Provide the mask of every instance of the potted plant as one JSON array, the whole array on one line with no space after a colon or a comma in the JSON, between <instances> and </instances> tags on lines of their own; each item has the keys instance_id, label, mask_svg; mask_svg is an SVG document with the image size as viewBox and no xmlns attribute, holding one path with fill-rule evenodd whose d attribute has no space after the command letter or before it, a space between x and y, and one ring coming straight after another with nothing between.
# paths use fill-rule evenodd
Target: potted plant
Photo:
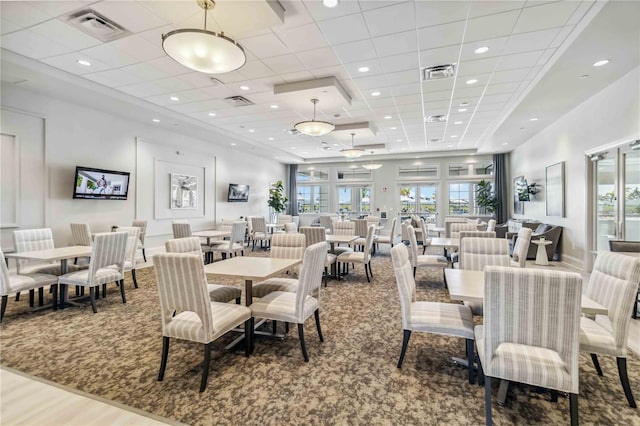
<instances>
[{"instance_id":1,"label":"potted plant","mask_svg":"<svg viewBox=\"0 0 640 426\"><path fill-rule=\"evenodd\" d=\"M485 212L492 214L497 210L498 206L498 201L494 194L491 182L482 180L476 185L476 206L484 208Z\"/></svg>"},{"instance_id":2,"label":"potted plant","mask_svg":"<svg viewBox=\"0 0 640 426\"><path fill-rule=\"evenodd\" d=\"M277 214L285 212L288 200L288 199L284 194L284 187L283 182L280 180L271 185L269 192L268 206L273 210L273 218L272 222L275 223L277 222Z\"/></svg>"}]
</instances>

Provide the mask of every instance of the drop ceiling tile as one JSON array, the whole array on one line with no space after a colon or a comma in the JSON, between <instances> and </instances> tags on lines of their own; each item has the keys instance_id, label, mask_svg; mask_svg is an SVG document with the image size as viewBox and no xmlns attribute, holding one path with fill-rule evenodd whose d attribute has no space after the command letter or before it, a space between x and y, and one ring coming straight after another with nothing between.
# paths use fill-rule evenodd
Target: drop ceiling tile
<instances>
[{"instance_id":1,"label":"drop ceiling tile","mask_svg":"<svg viewBox=\"0 0 640 426\"><path fill-rule=\"evenodd\" d=\"M361 40L369 38L369 33L362 15L360 13L323 21L317 23L325 37L329 42L331 44L338 44Z\"/></svg>"},{"instance_id":2,"label":"drop ceiling tile","mask_svg":"<svg viewBox=\"0 0 640 426\"><path fill-rule=\"evenodd\" d=\"M206 116L212 124L220 125L220 121L223 120L227 113L226 111L229 107L223 100L210 100L209 101L197 102L175 105L171 106L170 109L181 113L191 115L196 112L200 113L199 116ZM209 112L214 112L218 115L214 117L207 116Z\"/></svg>"},{"instance_id":3,"label":"drop ceiling tile","mask_svg":"<svg viewBox=\"0 0 640 426\"><path fill-rule=\"evenodd\" d=\"M549 46L549 47L556 48L560 46L564 42L574 29L574 26L564 26L558 33L554 39Z\"/></svg>"},{"instance_id":4,"label":"drop ceiling tile","mask_svg":"<svg viewBox=\"0 0 640 426\"><path fill-rule=\"evenodd\" d=\"M80 9L86 6L86 2L76 1L58 1L29 1L28 5L33 7L46 14L52 17L57 17L61 15L66 14L77 9Z\"/></svg>"},{"instance_id":5,"label":"drop ceiling tile","mask_svg":"<svg viewBox=\"0 0 640 426\"><path fill-rule=\"evenodd\" d=\"M51 15L45 13L39 9L33 7L27 3L23 2L2 1L0 4L0 15L2 16L2 20L11 23L16 30L29 27L45 21L51 18Z\"/></svg>"},{"instance_id":6,"label":"drop ceiling tile","mask_svg":"<svg viewBox=\"0 0 640 426\"><path fill-rule=\"evenodd\" d=\"M310 70L315 78L320 78L324 77L335 76L345 88L351 80L350 76L342 66L334 66L332 67L324 67Z\"/></svg>"},{"instance_id":7,"label":"drop ceiling tile","mask_svg":"<svg viewBox=\"0 0 640 426\"><path fill-rule=\"evenodd\" d=\"M522 53L507 55L501 57L498 68L502 70L515 69L534 66L538 61L538 60L544 52L542 49L538 51L534 51Z\"/></svg>"},{"instance_id":8,"label":"drop ceiling tile","mask_svg":"<svg viewBox=\"0 0 640 426\"><path fill-rule=\"evenodd\" d=\"M169 77L169 76L183 74L191 71L190 70L178 64L178 63L167 57L168 58L160 58L153 61L144 62L122 68L122 71L132 74L135 77L147 81Z\"/></svg>"},{"instance_id":9,"label":"drop ceiling tile","mask_svg":"<svg viewBox=\"0 0 640 426\"><path fill-rule=\"evenodd\" d=\"M560 1L532 7L528 7L523 10L519 18L513 33L520 33L537 31L550 28L563 26L572 16L578 7L580 3L579 1Z\"/></svg>"},{"instance_id":10,"label":"drop ceiling tile","mask_svg":"<svg viewBox=\"0 0 640 426\"><path fill-rule=\"evenodd\" d=\"M143 32L139 32L137 35L152 43L156 44L160 46L162 45L162 36L167 33L174 30L178 29L178 27L174 25L165 25L163 26L157 27Z\"/></svg>"},{"instance_id":11,"label":"drop ceiling tile","mask_svg":"<svg viewBox=\"0 0 640 426\"><path fill-rule=\"evenodd\" d=\"M163 19L138 3L128 2L126 7L121 7L120 2L111 2L104 1L90 5L91 8L115 22L130 31L135 33L145 31L157 27L169 24L172 21ZM185 4L183 7L192 7ZM194 9L198 7L194 4L193 6Z\"/></svg>"},{"instance_id":12,"label":"drop ceiling tile","mask_svg":"<svg viewBox=\"0 0 640 426\"><path fill-rule=\"evenodd\" d=\"M275 33L285 45L293 52L298 52L327 46L327 42L315 23L311 23L303 26L292 28L287 28L279 30L278 27L274 28Z\"/></svg>"},{"instance_id":13,"label":"drop ceiling tile","mask_svg":"<svg viewBox=\"0 0 640 426\"><path fill-rule=\"evenodd\" d=\"M138 4L145 8L150 12L165 21L174 23L177 27L184 28L182 25L183 21L196 17L200 19L200 25L202 25L203 19L202 9L198 7L187 6L186 2L178 1L157 1L145 0L138 3ZM215 14L215 10L211 13Z\"/></svg>"},{"instance_id":14,"label":"drop ceiling tile","mask_svg":"<svg viewBox=\"0 0 640 426\"><path fill-rule=\"evenodd\" d=\"M342 63L349 63L358 61L362 61L363 65L367 65L364 61L377 58L377 54L374 46L371 40L367 39L365 40L335 45L331 46L334 52Z\"/></svg>"},{"instance_id":15,"label":"drop ceiling tile","mask_svg":"<svg viewBox=\"0 0 640 426\"><path fill-rule=\"evenodd\" d=\"M249 50L258 58L265 58L282 55L290 53L287 47L276 35L271 33L271 34L242 39L241 42L244 48Z\"/></svg>"},{"instance_id":16,"label":"drop ceiling tile","mask_svg":"<svg viewBox=\"0 0 640 426\"><path fill-rule=\"evenodd\" d=\"M419 28L439 25L457 21L464 21L467 17L468 7L471 2L467 1L417 1L415 4L415 19L416 23Z\"/></svg>"},{"instance_id":17,"label":"drop ceiling tile","mask_svg":"<svg viewBox=\"0 0 640 426\"><path fill-rule=\"evenodd\" d=\"M408 70L391 73L386 74L388 86L393 86L409 84L415 84L417 90L420 84L421 78L421 72L417 69Z\"/></svg>"},{"instance_id":18,"label":"drop ceiling tile","mask_svg":"<svg viewBox=\"0 0 640 426\"><path fill-rule=\"evenodd\" d=\"M487 15L495 14L507 11L519 9L525 5L525 0L497 1L496 0L480 1L474 0L476 1L471 2L470 17L472 18Z\"/></svg>"},{"instance_id":19,"label":"drop ceiling tile","mask_svg":"<svg viewBox=\"0 0 640 426\"><path fill-rule=\"evenodd\" d=\"M138 97L142 98L161 94L166 93L166 89L152 82L145 82L141 83L119 87L118 90L129 94Z\"/></svg>"},{"instance_id":20,"label":"drop ceiling tile","mask_svg":"<svg viewBox=\"0 0 640 426\"><path fill-rule=\"evenodd\" d=\"M526 79L530 72L532 68L531 68L514 69L516 70L499 71L495 72L492 78L492 84L519 82Z\"/></svg>"},{"instance_id":21,"label":"drop ceiling tile","mask_svg":"<svg viewBox=\"0 0 640 426\"><path fill-rule=\"evenodd\" d=\"M353 79L353 81L358 88L364 91L367 91L371 89L376 89L376 90L387 87L387 81L384 75L378 76L364 77Z\"/></svg>"},{"instance_id":22,"label":"drop ceiling tile","mask_svg":"<svg viewBox=\"0 0 640 426\"><path fill-rule=\"evenodd\" d=\"M192 88L195 89L218 85L216 81L212 80L211 76L203 73L195 72L188 72L190 73L180 75L175 77L176 78L183 81L187 84Z\"/></svg>"},{"instance_id":23,"label":"drop ceiling tile","mask_svg":"<svg viewBox=\"0 0 640 426\"><path fill-rule=\"evenodd\" d=\"M540 50L545 49L549 46L559 33L561 29L559 28L554 28L545 30L519 34L515 34L511 36L503 53L508 54L526 52L534 50Z\"/></svg>"},{"instance_id":24,"label":"drop ceiling tile","mask_svg":"<svg viewBox=\"0 0 640 426\"><path fill-rule=\"evenodd\" d=\"M51 40L72 50L80 50L101 44L102 42L76 29L57 19L53 19L34 26L29 30Z\"/></svg>"},{"instance_id":25,"label":"drop ceiling tile","mask_svg":"<svg viewBox=\"0 0 640 426\"><path fill-rule=\"evenodd\" d=\"M378 97L376 98L368 97L368 101L369 105L373 108L388 107L393 107L395 104L393 98L387 97L389 98L382 98Z\"/></svg>"},{"instance_id":26,"label":"drop ceiling tile","mask_svg":"<svg viewBox=\"0 0 640 426\"><path fill-rule=\"evenodd\" d=\"M398 3L385 7L374 9L364 12L364 17L371 36L374 37L391 34L415 29L415 22L414 17L415 15L414 2L406 2L402 3Z\"/></svg>"},{"instance_id":27,"label":"drop ceiling tile","mask_svg":"<svg viewBox=\"0 0 640 426\"><path fill-rule=\"evenodd\" d=\"M510 37L499 37L493 39L481 40L465 43L462 50L461 59L463 61L484 59L501 55ZM488 47L489 51L482 54L476 54L475 50L481 47Z\"/></svg>"},{"instance_id":28,"label":"drop ceiling tile","mask_svg":"<svg viewBox=\"0 0 640 426\"><path fill-rule=\"evenodd\" d=\"M299 81L303 81L312 79L315 77L311 72L307 71L302 71L300 72L280 74L280 78L282 78L284 82L289 83Z\"/></svg>"},{"instance_id":29,"label":"drop ceiling tile","mask_svg":"<svg viewBox=\"0 0 640 426\"><path fill-rule=\"evenodd\" d=\"M491 57L493 58L480 59L469 61L463 61L460 65L458 69L458 77L463 77L474 76L480 74L490 73L494 71L498 62L499 58L497 57Z\"/></svg>"},{"instance_id":30,"label":"drop ceiling tile","mask_svg":"<svg viewBox=\"0 0 640 426\"><path fill-rule=\"evenodd\" d=\"M302 0L280 0L280 2L284 8L286 12L285 21L284 25L278 27L296 27L307 24L313 22L313 19L307 10Z\"/></svg>"},{"instance_id":31,"label":"drop ceiling tile","mask_svg":"<svg viewBox=\"0 0 640 426\"><path fill-rule=\"evenodd\" d=\"M182 98L189 99L194 102L208 101L214 99L218 100L223 99L234 94L233 90L230 89L224 86L211 86L207 87L203 87L179 92L176 94L182 101Z\"/></svg>"},{"instance_id":32,"label":"drop ceiling tile","mask_svg":"<svg viewBox=\"0 0 640 426\"><path fill-rule=\"evenodd\" d=\"M17 31L18 31L22 28L20 26L9 21L4 19L4 17L0 16L0 34L5 35L3 34L8 34Z\"/></svg>"},{"instance_id":33,"label":"drop ceiling tile","mask_svg":"<svg viewBox=\"0 0 640 426\"><path fill-rule=\"evenodd\" d=\"M409 52L414 52L418 50L415 31L407 31L405 32L379 37L374 38L373 41L378 57L381 58Z\"/></svg>"},{"instance_id":34,"label":"drop ceiling tile","mask_svg":"<svg viewBox=\"0 0 640 426\"><path fill-rule=\"evenodd\" d=\"M321 67L340 65L340 62L330 47L324 47L323 48L315 49L297 53L296 56L307 69L313 69Z\"/></svg>"},{"instance_id":35,"label":"drop ceiling tile","mask_svg":"<svg viewBox=\"0 0 640 426\"><path fill-rule=\"evenodd\" d=\"M189 104L192 100L188 99L184 97L179 97L179 101L174 101L170 100L168 95L157 95L153 96L144 98L145 101L150 102L157 105L164 106L173 106L181 104ZM178 95L176 94L172 94L173 96Z\"/></svg>"},{"instance_id":36,"label":"drop ceiling tile","mask_svg":"<svg viewBox=\"0 0 640 426\"><path fill-rule=\"evenodd\" d=\"M138 35L133 35L105 44L113 49L118 49L123 53L139 61L147 61L167 57L167 56L159 43L153 43Z\"/></svg>"},{"instance_id":37,"label":"drop ceiling tile","mask_svg":"<svg viewBox=\"0 0 640 426\"><path fill-rule=\"evenodd\" d=\"M239 84L237 83L247 80L240 72L236 71L232 71L232 72L220 74L216 74L215 77L216 78L225 84L229 85L233 84L237 87Z\"/></svg>"},{"instance_id":38,"label":"drop ceiling tile","mask_svg":"<svg viewBox=\"0 0 640 426\"><path fill-rule=\"evenodd\" d=\"M276 73L286 73L297 72L302 71L307 69L303 63L293 54L285 55L267 58L263 60L264 64ZM242 73L242 70L239 71Z\"/></svg>"},{"instance_id":39,"label":"drop ceiling tile","mask_svg":"<svg viewBox=\"0 0 640 426\"><path fill-rule=\"evenodd\" d=\"M480 40L489 39L510 35L519 15L519 10L491 15L485 16L477 18L469 19L465 35L465 42L471 42Z\"/></svg>"},{"instance_id":40,"label":"drop ceiling tile","mask_svg":"<svg viewBox=\"0 0 640 426\"><path fill-rule=\"evenodd\" d=\"M338 7L330 8L325 7L320 1L302 1L311 16L317 21L323 21L353 14L360 13L360 7L358 2L354 1L341 1Z\"/></svg>"},{"instance_id":41,"label":"drop ceiling tile","mask_svg":"<svg viewBox=\"0 0 640 426\"><path fill-rule=\"evenodd\" d=\"M454 79L452 78L445 79L441 79L435 80L423 81L421 86L423 93L427 93L441 91L449 91L453 89Z\"/></svg>"},{"instance_id":42,"label":"drop ceiling tile","mask_svg":"<svg viewBox=\"0 0 640 426\"><path fill-rule=\"evenodd\" d=\"M68 72L79 75L85 75L91 73L102 71L112 68L112 67L94 59L78 53L70 53L40 60L45 63ZM83 66L77 63L79 59L87 60L91 63L91 67Z\"/></svg>"},{"instance_id":43,"label":"drop ceiling tile","mask_svg":"<svg viewBox=\"0 0 640 426\"><path fill-rule=\"evenodd\" d=\"M407 70L412 69L419 69L419 55L415 52L412 53L408 53L381 58L379 61L384 71L389 73L394 72Z\"/></svg>"},{"instance_id":44,"label":"drop ceiling tile","mask_svg":"<svg viewBox=\"0 0 640 426\"><path fill-rule=\"evenodd\" d=\"M121 47L123 44L118 42L126 39L122 39L115 42L104 44L80 51L81 53L105 63L109 64L112 67L123 67L140 62L138 59L123 51Z\"/></svg>"},{"instance_id":45,"label":"drop ceiling tile","mask_svg":"<svg viewBox=\"0 0 640 426\"><path fill-rule=\"evenodd\" d=\"M243 67L236 71L240 74L246 78L244 79L252 79L261 78L273 75L276 70L274 70L269 67L263 62L259 60L256 60L245 63Z\"/></svg>"},{"instance_id":46,"label":"drop ceiling tile","mask_svg":"<svg viewBox=\"0 0 640 426\"><path fill-rule=\"evenodd\" d=\"M72 50L50 39L29 30L23 30L4 35L0 41L0 46L4 48L34 59L38 59L60 55L68 53Z\"/></svg>"},{"instance_id":47,"label":"drop ceiling tile","mask_svg":"<svg viewBox=\"0 0 640 426\"><path fill-rule=\"evenodd\" d=\"M136 84L144 81L130 73L123 72L122 70L114 69L85 75L86 78L106 86L114 88L122 86Z\"/></svg>"},{"instance_id":48,"label":"drop ceiling tile","mask_svg":"<svg viewBox=\"0 0 640 426\"><path fill-rule=\"evenodd\" d=\"M546 64L553 55L555 53L556 49L547 49L543 53L538 60L537 65L542 65Z\"/></svg>"},{"instance_id":49,"label":"drop ceiling tile","mask_svg":"<svg viewBox=\"0 0 640 426\"><path fill-rule=\"evenodd\" d=\"M456 45L460 44L463 40L463 35L465 26L465 22L455 22L451 23L418 29L418 43L420 50L424 50L447 46Z\"/></svg>"},{"instance_id":50,"label":"drop ceiling tile","mask_svg":"<svg viewBox=\"0 0 640 426\"><path fill-rule=\"evenodd\" d=\"M420 63L423 68L428 67L447 64L453 64L458 62L459 46L449 46L440 48L424 50L420 51Z\"/></svg>"}]
</instances>

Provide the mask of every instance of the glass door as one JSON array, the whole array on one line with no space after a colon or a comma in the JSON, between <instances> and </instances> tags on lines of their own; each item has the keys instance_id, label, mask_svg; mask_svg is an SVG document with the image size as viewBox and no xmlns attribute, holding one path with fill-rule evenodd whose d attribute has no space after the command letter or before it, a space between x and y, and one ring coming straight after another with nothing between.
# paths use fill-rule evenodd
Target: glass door
<instances>
[{"instance_id":1,"label":"glass door","mask_svg":"<svg viewBox=\"0 0 640 426\"><path fill-rule=\"evenodd\" d=\"M596 162L596 201L597 205L596 216L596 250L601 251L608 251L608 241L612 239L617 239L617 199L616 182L617 178L616 167L616 155L608 153L601 159Z\"/></svg>"},{"instance_id":2,"label":"glass door","mask_svg":"<svg viewBox=\"0 0 640 426\"><path fill-rule=\"evenodd\" d=\"M622 204L621 208L623 213L620 227L620 234L623 240L640 241L640 150L628 148L621 152L622 160L622 169L624 193L624 197L621 197Z\"/></svg>"}]
</instances>

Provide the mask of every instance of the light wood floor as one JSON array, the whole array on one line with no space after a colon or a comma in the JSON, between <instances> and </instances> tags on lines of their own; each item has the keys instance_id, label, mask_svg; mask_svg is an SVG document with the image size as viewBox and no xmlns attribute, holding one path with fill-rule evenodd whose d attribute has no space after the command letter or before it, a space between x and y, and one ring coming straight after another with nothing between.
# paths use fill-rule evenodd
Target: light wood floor
<instances>
[{"instance_id":1,"label":"light wood floor","mask_svg":"<svg viewBox=\"0 0 640 426\"><path fill-rule=\"evenodd\" d=\"M61 386L7 367L0 367L0 396L1 402L0 421L1 425L77 425L81 426L94 425L180 425L180 423L167 419L88 394Z\"/></svg>"}]
</instances>

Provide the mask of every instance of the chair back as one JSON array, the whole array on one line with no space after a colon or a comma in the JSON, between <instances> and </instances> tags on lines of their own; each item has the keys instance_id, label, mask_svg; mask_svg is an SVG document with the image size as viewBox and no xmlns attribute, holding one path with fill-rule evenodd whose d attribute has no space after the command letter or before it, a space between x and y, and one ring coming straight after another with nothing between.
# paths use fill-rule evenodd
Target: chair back
<instances>
[{"instance_id":1,"label":"chair back","mask_svg":"<svg viewBox=\"0 0 640 426\"><path fill-rule=\"evenodd\" d=\"M148 221L146 220L140 220L134 219L132 225L132 226L140 228L140 234L139 238L141 243L144 244L144 243Z\"/></svg>"},{"instance_id":2,"label":"chair back","mask_svg":"<svg viewBox=\"0 0 640 426\"><path fill-rule=\"evenodd\" d=\"M403 223L403 228L406 228L406 232L409 242L409 246L408 250L409 254L409 257L412 267L417 267L417 261L419 253L418 252L418 247L417 240L414 227L412 225Z\"/></svg>"},{"instance_id":3,"label":"chair back","mask_svg":"<svg viewBox=\"0 0 640 426\"><path fill-rule=\"evenodd\" d=\"M320 226L326 229L331 230L332 230L332 226L333 222L331 216L325 215L321 215L320 217L319 215Z\"/></svg>"},{"instance_id":4,"label":"chair back","mask_svg":"<svg viewBox=\"0 0 640 426\"><path fill-rule=\"evenodd\" d=\"M390 234L389 234L391 238L390 239L392 243L395 237L396 228L397 224L397 217L394 217L392 220L390 230Z\"/></svg>"},{"instance_id":5,"label":"chair back","mask_svg":"<svg viewBox=\"0 0 640 426\"><path fill-rule=\"evenodd\" d=\"M609 240L609 248L611 252L640 252L640 241L613 240Z\"/></svg>"},{"instance_id":6,"label":"chair back","mask_svg":"<svg viewBox=\"0 0 640 426\"><path fill-rule=\"evenodd\" d=\"M313 226L315 227L308 226L304 226L299 228L300 233L305 236L306 247L322 242L326 245L326 233L325 228L321 227Z\"/></svg>"},{"instance_id":7,"label":"chair back","mask_svg":"<svg viewBox=\"0 0 640 426\"><path fill-rule=\"evenodd\" d=\"M490 238L485 238L467 237L460 240L459 261L459 268L465 270L471 270L482 271L485 266L493 265L496 266L510 266L510 261L508 240L504 239Z\"/></svg>"},{"instance_id":8,"label":"chair back","mask_svg":"<svg viewBox=\"0 0 640 426\"><path fill-rule=\"evenodd\" d=\"M245 221L237 221L233 223L231 230L230 243L230 248L236 243L240 243L238 244L244 245L246 229L247 225Z\"/></svg>"},{"instance_id":9,"label":"chair back","mask_svg":"<svg viewBox=\"0 0 640 426\"><path fill-rule=\"evenodd\" d=\"M380 221L380 218L377 216L366 216L365 219L368 225L370 224L379 225Z\"/></svg>"},{"instance_id":10,"label":"chair back","mask_svg":"<svg viewBox=\"0 0 640 426\"><path fill-rule=\"evenodd\" d=\"M513 257L516 262L517 260L519 268L524 268L526 264L526 260L529 247L531 239L532 232L533 232L530 228L522 227L518 232L516 240L514 245L513 252Z\"/></svg>"},{"instance_id":11,"label":"chair back","mask_svg":"<svg viewBox=\"0 0 640 426\"><path fill-rule=\"evenodd\" d=\"M130 235L126 232L109 232L105 233L100 233L95 236L93 248L88 271L89 283L92 283L98 270L113 265L117 265L120 273L124 274L124 264L128 239Z\"/></svg>"},{"instance_id":12,"label":"chair back","mask_svg":"<svg viewBox=\"0 0 640 426\"><path fill-rule=\"evenodd\" d=\"M167 253L177 253L198 254L202 255L202 249L199 237L189 237L187 238L182 238L167 240L165 243L165 249Z\"/></svg>"},{"instance_id":13,"label":"chair back","mask_svg":"<svg viewBox=\"0 0 640 426\"><path fill-rule=\"evenodd\" d=\"M1 267L0 276L0 295L3 296L7 295L11 293L10 277L9 273L4 254L2 250L0 250L0 255L2 263Z\"/></svg>"},{"instance_id":14,"label":"chair back","mask_svg":"<svg viewBox=\"0 0 640 426\"><path fill-rule=\"evenodd\" d=\"M459 238L459 233L462 231L477 231L477 224L475 223L468 223L454 222L450 224L450 238Z\"/></svg>"},{"instance_id":15,"label":"chair back","mask_svg":"<svg viewBox=\"0 0 640 426\"><path fill-rule=\"evenodd\" d=\"M260 216L258 217L251 217L252 229L252 235L254 235L258 233L261 233L266 235L267 231L266 230L266 221L264 217Z\"/></svg>"},{"instance_id":16,"label":"chair back","mask_svg":"<svg viewBox=\"0 0 640 426\"><path fill-rule=\"evenodd\" d=\"M174 239L181 238L187 238L192 237L192 232L190 223L173 221L172 225L173 235Z\"/></svg>"},{"instance_id":17,"label":"chair back","mask_svg":"<svg viewBox=\"0 0 640 426\"><path fill-rule=\"evenodd\" d=\"M132 226L130 227L118 227L117 232L125 232L128 234L128 238L126 248L125 260L129 261L132 267L135 267L136 261L136 257L137 245L140 238L140 234L141 230L139 227Z\"/></svg>"},{"instance_id":18,"label":"chair back","mask_svg":"<svg viewBox=\"0 0 640 426\"><path fill-rule=\"evenodd\" d=\"M616 350L620 353L626 353L627 337L630 324L631 313L640 280L640 259L620 254L609 252L599 252L596 259L586 290L586 295L593 300L607 308L613 334L616 346Z\"/></svg>"},{"instance_id":19,"label":"chair back","mask_svg":"<svg viewBox=\"0 0 640 426\"><path fill-rule=\"evenodd\" d=\"M90 228L88 224L71 223L70 226L72 234L72 245L87 246L91 246L93 243Z\"/></svg>"},{"instance_id":20,"label":"chair back","mask_svg":"<svg viewBox=\"0 0 640 426\"><path fill-rule=\"evenodd\" d=\"M55 248L51 228L40 228L42 229L18 230L14 231L13 234L14 245L16 252L25 252L51 249ZM29 265L44 264L42 261L32 261L24 259L17 259L17 273L20 274L22 269Z\"/></svg>"},{"instance_id":21,"label":"chair back","mask_svg":"<svg viewBox=\"0 0 640 426\"><path fill-rule=\"evenodd\" d=\"M347 222L337 222L333 223L333 229L332 233L335 235L340 235L353 236L356 234L355 227L355 223L351 221Z\"/></svg>"},{"instance_id":22,"label":"chair back","mask_svg":"<svg viewBox=\"0 0 640 426\"><path fill-rule=\"evenodd\" d=\"M484 306L484 360L492 360L499 346L504 343L525 345L554 350L559 354L571 379L571 389L555 388L572 393L578 393L578 360L582 279L580 275L575 273L536 269L525 269L490 266L485 269ZM485 373L490 376L501 377L500 371L491 371L491 361L485 368ZM529 383L535 383L538 378L534 377ZM562 381L561 377L554 380Z\"/></svg>"},{"instance_id":23,"label":"chair back","mask_svg":"<svg viewBox=\"0 0 640 426\"><path fill-rule=\"evenodd\" d=\"M280 224L285 224L293 221L293 217L292 215L284 214L278 214L277 223Z\"/></svg>"},{"instance_id":24,"label":"chair back","mask_svg":"<svg viewBox=\"0 0 640 426\"><path fill-rule=\"evenodd\" d=\"M495 238L496 236L495 232L493 231L460 231L459 236L460 240L461 240L466 237L488 238Z\"/></svg>"},{"instance_id":25,"label":"chair back","mask_svg":"<svg viewBox=\"0 0 640 426\"><path fill-rule=\"evenodd\" d=\"M422 239L421 243L423 244L421 245L427 246L431 244L431 240L429 239L428 238L428 230L426 224L426 223L423 218L420 218L419 222L421 233Z\"/></svg>"},{"instance_id":26,"label":"chair back","mask_svg":"<svg viewBox=\"0 0 640 426\"><path fill-rule=\"evenodd\" d=\"M403 329L408 329L411 315L411 305L415 300L415 281L413 275L413 267L409 258L409 252L404 244L400 244L391 248L391 255L393 268L399 293L399 297L400 301ZM412 229L413 227L409 225Z\"/></svg>"},{"instance_id":27,"label":"chair back","mask_svg":"<svg viewBox=\"0 0 640 426\"><path fill-rule=\"evenodd\" d=\"M306 247L305 243L306 239L304 234L284 234L274 234L271 240L271 248L270 257L274 258L293 259L302 259Z\"/></svg>"},{"instance_id":28,"label":"chair back","mask_svg":"<svg viewBox=\"0 0 640 426\"><path fill-rule=\"evenodd\" d=\"M496 221L495 219L490 219L487 224L486 232L487 231L495 231Z\"/></svg>"},{"instance_id":29,"label":"chair back","mask_svg":"<svg viewBox=\"0 0 640 426\"><path fill-rule=\"evenodd\" d=\"M355 234L359 237L365 238L367 235L368 228L367 221L364 219L351 219L351 220L355 225Z\"/></svg>"},{"instance_id":30,"label":"chair back","mask_svg":"<svg viewBox=\"0 0 640 426\"><path fill-rule=\"evenodd\" d=\"M292 234L294 234L298 232L297 228L297 224L294 222L289 222L284 224L285 233Z\"/></svg>"},{"instance_id":31,"label":"chair back","mask_svg":"<svg viewBox=\"0 0 640 426\"><path fill-rule=\"evenodd\" d=\"M296 294L295 314L297 318L303 320L304 310L304 303L307 296L314 293L318 300L320 296L319 290L322 282L322 278L327 251L326 243L317 243L306 248L303 255L302 265L299 274L298 284Z\"/></svg>"},{"instance_id":32,"label":"chair back","mask_svg":"<svg viewBox=\"0 0 640 426\"><path fill-rule=\"evenodd\" d=\"M364 256L364 262L368 262L371 256L375 234L375 229L376 225L372 224L370 225L369 225L363 250Z\"/></svg>"},{"instance_id":33,"label":"chair back","mask_svg":"<svg viewBox=\"0 0 640 426\"><path fill-rule=\"evenodd\" d=\"M202 257L194 254L178 253L156 254L153 260L160 302L163 336L180 338L208 344L209 339L216 331L213 323L210 298L208 293ZM175 327L169 327L175 315L184 312L193 312L199 319L200 327L187 327L179 329Z\"/></svg>"}]
</instances>

